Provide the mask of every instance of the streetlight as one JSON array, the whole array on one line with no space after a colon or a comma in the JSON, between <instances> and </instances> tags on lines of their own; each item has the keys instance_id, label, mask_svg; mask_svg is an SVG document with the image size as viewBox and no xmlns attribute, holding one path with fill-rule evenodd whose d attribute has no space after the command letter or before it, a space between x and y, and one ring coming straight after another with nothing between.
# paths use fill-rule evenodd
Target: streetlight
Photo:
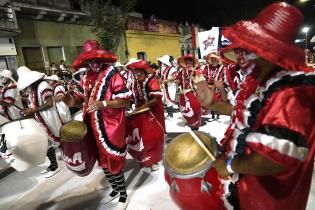
<instances>
[{"instance_id":1,"label":"streetlight","mask_svg":"<svg viewBox=\"0 0 315 210\"><path fill-rule=\"evenodd\" d=\"M307 43L307 35L310 28L308 27L304 27L302 30L303 33L305 33L305 48L307 49L308 48Z\"/></svg>"}]
</instances>

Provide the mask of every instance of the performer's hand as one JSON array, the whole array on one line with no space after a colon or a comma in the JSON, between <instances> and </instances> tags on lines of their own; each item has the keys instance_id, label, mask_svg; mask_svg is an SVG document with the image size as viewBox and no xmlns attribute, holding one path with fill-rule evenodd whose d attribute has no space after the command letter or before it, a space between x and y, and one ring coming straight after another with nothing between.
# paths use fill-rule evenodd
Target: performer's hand
<instances>
[{"instance_id":1,"label":"performer's hand","mask_svg":"<svg viewBox=\"0 0 315 210\"><path fill-rule=\"evenodd\" d=\"M21 114L25 117L31 116L34 115L34 114L36 110L32 108L25 108L27 109L23 109L21 112Z\"/></svg>"},{"instance_id":2,"label":"performer's hand","mask_svg":"<svg viewBox=\"0 0 315 210\"><path fill-rule=\"evenodd\" d=\"M104 109L105 108L102 102L100 101L93 101L95 102L91 102L89 105L88 110L89 113L95 111L100 111Z\"/></svg>"},{"instance_id":3,"label":"performer's hand","mask_svg":"<svg viewBox=\"0 0 315 210\"><path fill-rule=\"evenodd\" d=\"M230 175L227 170L226 168L227 162L228 161L224 158L218 158L218 159L214 161L213 166L217 171L220 176L224 179L229 179L229 175Z\"/></svg>"},{"instance_id":4,"label":"performer's hand","mask_svg":"<svg viewBox=\"0 0 315 210\"><path fill-rule=\"evenodd\" d=\"M214 93L213 89L211 89L208 85L207 81L202 81L200 82L199 82L194 85L195 87L196 93L198 100L201 104L202 106L207 108L208 107L212 105L213 101Z\"/></svg>"},{"instance_id":5,"label":"performer's hand","mask_svg":"<svg viewBox=\"0 0 315 210\"><path fill-rule=\"evenodd\" d=\"M64 93L63 95L59 95L55 97L55 101L58 102L63 101L65 98L66 97Z\"/></svg>"},{"instance_id":6,"label":"performer's hand","mask_svg":"<svg viewBox=\"0 0 315 210\"><path fill-rule=\"evenodd\" d=\"M223 81L217 80L215 80L214 83L215 87L221 90L222 89L224 88L224 84Z\"/></svg>"},{"instance_id":7,"label":"performer's hand","mask_svg":"<svg viewBox=\"0 0 315 210\"><path fill-rule=\"evenodd\" d=\"M75 103L75 100L71 94L72 93L67 92L64 96L62 100L68 107L73 107Z\"/></svg>"}]
</instances>

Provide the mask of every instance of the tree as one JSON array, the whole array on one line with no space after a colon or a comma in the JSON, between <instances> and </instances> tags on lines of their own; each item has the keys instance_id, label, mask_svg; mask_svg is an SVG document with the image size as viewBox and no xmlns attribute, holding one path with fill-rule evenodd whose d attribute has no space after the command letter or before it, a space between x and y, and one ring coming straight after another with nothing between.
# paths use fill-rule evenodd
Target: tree
<instances>
[{"instance_id":1,"label":"tree","mask_svg":"<svg viewBox=\"0 0 315 210\"><path fill-rule=\"evenodd\" d=\"M97 34L96 35L100 42L101 46L105 49L115 52L117 51L119 43L121 37L124 33L126 20L127 20L127 14L133 10L137 2L137 0L84 0L78 0L81 7L81 10L87 12L89 15L89 21L94 27L91 31Z\"/></svg>"}]
</instances>

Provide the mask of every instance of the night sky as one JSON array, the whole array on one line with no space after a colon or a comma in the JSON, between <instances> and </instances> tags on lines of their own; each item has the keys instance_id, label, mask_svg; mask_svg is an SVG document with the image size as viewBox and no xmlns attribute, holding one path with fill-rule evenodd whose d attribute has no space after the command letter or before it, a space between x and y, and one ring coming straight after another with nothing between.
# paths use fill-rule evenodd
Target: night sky
<instances>
[{"instance_id":1,"label":"night sky","mask_svg":"<svg viewBox=\"0 0 315 210\"><path fill-rule=\"evenodd\" d=\"M138 0L135 10L143 14L145 19L149 19L152 14L153 14L159 19L171 20L183 23L187 21L190 23L198 24L207 30L213 26L223 26L230 25L241 19L251 19L262 9L271 3L278 1L271 0L193 0L189 1L185 0L177 1L179 0L160 0L156 1L146 0ZM305 17L304 25L309 25L313 24L313 29L311 28L310 34L314 34L315 30L315 0L310 0L307 2L299 2L299 0L289 0L288 2L298 7L303 13Z\"/></svg>"}]
</instances>

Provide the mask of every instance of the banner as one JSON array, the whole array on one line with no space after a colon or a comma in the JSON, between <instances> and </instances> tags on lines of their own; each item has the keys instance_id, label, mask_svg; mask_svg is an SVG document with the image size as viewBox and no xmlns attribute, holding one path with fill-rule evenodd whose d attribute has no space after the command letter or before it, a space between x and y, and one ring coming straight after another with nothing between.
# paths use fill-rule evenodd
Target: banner
<instances>
[{"instance_id":1,"label":"banner","mask_svg":"<svg viewBox=\"0 0 315 210\"><path fill-rule=\"evenodd\" d=\"M153 21L146 20L134 17L128 17L126 24L126 29L129 30L145 31L154 32L164 33L179 34L178 25L177 23L173 22L165 21L161 20Z\"/></svg>"},{"instance_id":2,"label":"banner","mask_svg":"<svg viewBox=\"0 0 315 210\"><path fill-rule=\"evenodd\" d=\"M211 52L216 51L218 50L219 38L219 27L212 27L212 29L208 31L200 32L198 34L201 57L203 57L210 53Z\"/></svg>"},{"instance_id":3,"label":"banner","mask_svg":"<svg viewBox=\"0 0 315 210\"><path fill-rule=\"evenodd\" d=\"M212 27L212 29L208 31L200 32L198 34L201 57L205 56L211 52L220 50L220 49L225 47L231 44L231 42L227 39L225 38L221 32L221 28L219 27Z\"/></svg>"}]
</instances>

